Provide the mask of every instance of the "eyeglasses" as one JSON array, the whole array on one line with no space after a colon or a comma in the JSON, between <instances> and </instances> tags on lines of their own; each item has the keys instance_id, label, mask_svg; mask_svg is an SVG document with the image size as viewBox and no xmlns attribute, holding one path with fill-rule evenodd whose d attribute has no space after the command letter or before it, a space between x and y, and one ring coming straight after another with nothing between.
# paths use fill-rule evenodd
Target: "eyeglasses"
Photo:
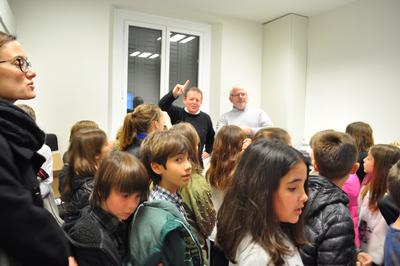
<instances>
[{"instance_id":1,"label":"eyeglasses","mask_svg":"<svg viewBox=\"0 0 400 266\"><path fill-rule=\"evenodd\" d=\"M243 97L247 96L247 93L239 93L235 94L231 94L232 97L239 97L239 96Z\"/></svg>"},{"instance_id":2,"label":"eyeglasses","mask_svg":"<svg viewBox=\"0 0 400 266\"><path fill-rule=\"evenodd\" d=\"M15 58L10 60L6 60L0 61L0 63L10 62L12 64L18 66L23 73L27 73L30 69L31 67L31 63L27 61L28 60L22 57L17 57Z\"/></svg>"}]
</instances>

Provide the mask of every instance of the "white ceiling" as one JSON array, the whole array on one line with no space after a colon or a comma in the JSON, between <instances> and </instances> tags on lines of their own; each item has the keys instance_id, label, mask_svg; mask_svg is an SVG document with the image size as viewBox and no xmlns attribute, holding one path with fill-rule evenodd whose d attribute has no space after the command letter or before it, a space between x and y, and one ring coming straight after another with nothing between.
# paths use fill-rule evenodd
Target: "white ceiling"
<instances>
[{"instance_id":1,"label":"white ceiling","mask_svg":"<svg viewBox=\"0 0 400 266\"><path fill-rule=\"evenodd\" d=\"M184 13L181 15L199 15L204 14L243 19L261 23L267 22L283 15L290 13L294 13L306 16L311 16L319 14L353 2L354 0L114 0L114 3L118 3L127 6L135 7L136 6L145 6L150 9L165 10L171 12Z\"/></svg>"}]
</instances>

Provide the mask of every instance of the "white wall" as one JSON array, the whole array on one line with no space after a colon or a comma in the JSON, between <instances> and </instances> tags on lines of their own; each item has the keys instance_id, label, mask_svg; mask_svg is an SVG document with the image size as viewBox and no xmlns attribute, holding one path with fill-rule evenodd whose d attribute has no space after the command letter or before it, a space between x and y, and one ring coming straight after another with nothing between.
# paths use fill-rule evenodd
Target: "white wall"
<instances>
[{"instance_id":1,"label":"white wall","mask_svg":"<svg viewBox=\"0 0 400 266\"><path fill-rule=\"evenodd\" d=\"M249 106L254 106L259 107L261 102L260 96L261 92L261 79L262 57L262 24L257 23L233 20L224 20L222 31L221 57L220 98L220 113L226 112L232 109L232 105L229 100L229 91L233 85L239 83L247 89L249 97Z\"/></svg>"},{"instance_id":2,"label":"white wall","mask_svg":"<svg viewBox=\"0 0 400 266\"><path fill-rule=\"evenodd\" d=\"M4 32L7 32L11 34L15 34L15 21L14 17L7 0L0 0L0 30Z\"/></svg>"},{"instance_id":3,"label":"white wall","mask_svg":"<svg viewBox=\"0 0 400 266\"><path fill-rule=\"evenodd\" d=\"M109 28L110 14L108 6L103 4L94 5L93 2L76 0L70 1L61 1L44 0L40 1L14 1L10 3L16 19L18 39L23 45L38 76L35 80L37 93L37 98L28 102L36 109L38 124L47 132L56 133L59 138L59 142L62 152L68 147L69 129L77 120L90 119L98 122L101 128L107 130L108 126L107 120L108 106L109 54Z\"/></svg>"},{"instance_id":4,"label":"white wall","mask_svg":"<svg viewBox=\"0 0 400 266\"><path fill-rule=\"evenodd\" d=\"M292 137L292 142L294 146L299 146L303 138L306 83L307 34L307 18L299 15L291 14L263 25L263 58L262 81L262 107L269 115L275 126L286 129Z\"/></svg>"},{"instance_id":5,"label":"white wall","mask_svg":"<svg viewBox=\"0 0 400 266\"><path fill-rule=\"evenodd\" d=\"M400 125L399 121L400 109L400 35L399 31L400 19L400 0L360 0L351 4L324 14L309 18L309 32L307 82L306 111L306 127L305 134L308 138L315 132L322 129L331 128L343 131L348 123L355 121L364 121L370 124L374 131L376 143L386 143L400 138Z\"/></svg>"},{"instance_id":6,"label":"white wall","mask_svg":"<svg viewBox=\"0 0 400 266\"><path fill-rule=\"evenodd\" d=\"M110 91L112 27L112 13L114 0L34 0L12 0L10 5L15 17L18 37L33 64L33 69L39 73L36 81L38 98L27 102L34 107L37 113L38 123L46 132L56 133L59 138L60 150L65 151L68 145L69 129L74 122L83 119L95 120L105 130L110 134L110 122L107 117L110 110ZM260 24L238 20L208 16L198 13L192 15L193 21L207 22L212 25L210 90L211 96L210 116L216 120L221 112L230 109L227 92L234 83L240 82L248 86L252 105L259 105L261 62L261 48L262 28ZM175 16L173 11L155 10L154 15L174 16L181 19L189 19L188 14L179 10L184 16ZM133 5L132 1L125 1L128 6L132 4L136 9L131 9L140 12L149 10L145 3L138 1Z\"/></svg>"}]
</instances>

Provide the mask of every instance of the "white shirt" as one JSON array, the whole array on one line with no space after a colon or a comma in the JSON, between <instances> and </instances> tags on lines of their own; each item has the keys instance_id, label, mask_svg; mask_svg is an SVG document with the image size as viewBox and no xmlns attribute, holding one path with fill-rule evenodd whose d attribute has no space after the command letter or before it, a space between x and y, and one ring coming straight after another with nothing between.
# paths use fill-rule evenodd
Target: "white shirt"
<instances>
[{"instance_id":1,"label":"white shirt","mask_svg":"<svg viewBox=\"0 0 400 266\"><path fill-rule=\"evenodd\" d=\"M262 266L267 265L271 260L270 255L258 244L252 241L252 237L248 234L240 243L237 249L235 261L238 263L234 264L230 262L229 266L258 266L258 265ZM287 245L293 250L293 254L289 257L284 258L285 262L284 265L289 266L302 266L303 264L299 252L288 240Z\"/></svg>"}]
</instances>

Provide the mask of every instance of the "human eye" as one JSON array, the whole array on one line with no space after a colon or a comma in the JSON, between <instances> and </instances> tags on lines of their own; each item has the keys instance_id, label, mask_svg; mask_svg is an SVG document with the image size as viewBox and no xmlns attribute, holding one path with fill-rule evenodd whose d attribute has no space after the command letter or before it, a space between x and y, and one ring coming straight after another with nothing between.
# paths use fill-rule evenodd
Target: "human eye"
<instances>
[{"instance_id":1,"label":"human eye","mask_svg":"<svg viewBox=\"0 0 400 266\"><path fill-rule=\"evenodd\" d=\"M287 187L288 191L293 192L295 192L297 188L298 187L288 187L288 189Z\"/></svg>"},{"instance_id":2,"label":"human eye","mask_svg":"<svg viewBox=\"0 0 400 266\"><path fill-rule=\"evenodd\" d=\"M130 195L127 193L120 193L120 196L125 199L128 198L129 198Z\"/></svg>"}]
</instances>

